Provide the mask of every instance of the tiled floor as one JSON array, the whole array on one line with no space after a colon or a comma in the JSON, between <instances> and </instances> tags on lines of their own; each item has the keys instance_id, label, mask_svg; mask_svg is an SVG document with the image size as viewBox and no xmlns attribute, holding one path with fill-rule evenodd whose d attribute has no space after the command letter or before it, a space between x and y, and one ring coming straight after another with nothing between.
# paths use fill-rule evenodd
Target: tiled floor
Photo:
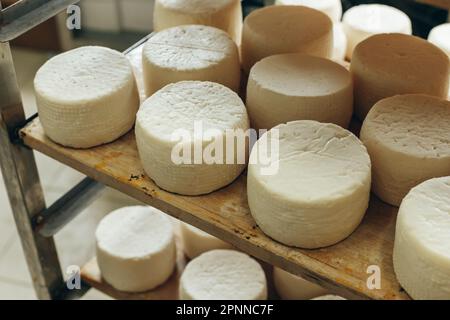
<instances>
[{"instance_id":1,"label":"tiled floor","mask_svg":"<svg viewBox=\"0 0 450 320\"><path fill-rule=\"evenodd\" d=\"M94 238L94 231L99 220L106 214L115 208L137 203L133 200L111 189L105 189L98 199L70 224L63 229L55 238L63 270L69 265L81 265L93 256L95 247ZM0 299L32 299L36 298L31 282L9 204L2 178L0 172ZM41 154L36 153L36 159L42 184L44 189L46 201L50 204L83 178L81 174ZM48 59L49 55L44 53L15 49L13 54L27 116L33 114L36 110L34 99L32 80L36 71L42 63ZM106 299L106 296L94 290L90 290L85 299Z\"/></svg>"}]
</instances>

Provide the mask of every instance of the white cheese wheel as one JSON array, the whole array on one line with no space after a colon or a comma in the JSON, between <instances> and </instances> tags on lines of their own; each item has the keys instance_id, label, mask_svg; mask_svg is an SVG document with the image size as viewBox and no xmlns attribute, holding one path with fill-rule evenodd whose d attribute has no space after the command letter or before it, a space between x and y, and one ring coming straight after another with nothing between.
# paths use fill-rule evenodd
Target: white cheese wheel
<instances>
[{"instance_id":1,"label":"white cheese wheel","mask_svg":"<svg viewBox=\"0 0 450 320\"><path fill-rule=\"evenodd\" d=\"M343 127L347 127L352 116L353 108L353 89L351 76L349 71L339 64L327 59L295 53L293 54L284 54L267 57L256 63L251 70L249 77L247 88L246 104L253 129L269 129L279 124L296 120L313 120L338 124Z\"/></svg>"},{"instance_id":2,"label":"white cheese wheel","mask_svg":"<svg viewBox=\"0 0 450 320\"><path fill-rule=\"evenodd\" d=\"M347 59L352 59L353 52L356 46L362 41L375 34L388 33L393 33L412 34L412 26L410 18L405 13L400 10L390 6L379 4L365 4L352 7L344 13L343 22L344 30L347 36L348 41L347 52Z\"/></svg>"},{"instance_id":3,"label":"white cheese wheel","mask_svg":"<svg viewBox=\"0 0 450 320\"><path fill-rule=\"evenodd\" d=\"M342 5L341 0L276 0L275 3L277 5L298 5L310 7L317 10L321 11L329 16L330 19L335 23L340 21L342 16Z\"/></svg>"},{"instance_id":4,"label":"white cheese wheel","mask_svg":"<svg viewBox=\"0 0 450 320\"><path fill-rule=\"evenodd\" d=\"M188 195L197 195L211 192L227 185L240 175L245 167L245 156L242 162L236 156L245 152L244 147L239 143L231 143L235 150L219 150L228 144L226 137L229 132L247 131L249 127L249 122L245 106L237 94L225 86L213 82L189 81L183 81L168 85L154 94L143 103L137 115L135 130L138 150L145 172L161 188L171 192ZM234 152L235 159L229 164L227 152ZM215 153L216 157L207 157Z\"/></svg>"},{"instance_id":5,"label":"white cheese wheel","mask_svg":"<svg viewBox=\"0 0 450 320\"><path fill-rule=\"evenodd\" d=\"M333 50L333 36L332 23L328 16L317 10L302 6L270 6L255 10L246 17L244 21L241 50L242 66L244 71L248 74L251 68L255 63L264 58L275 54L300 52L303 53L328 58L332 57Z\"/></svg>"},{"instance_id":6,"label":"white cheese wheel","mask_svg":"<svg viewBox=\"0 0 450 320\"><path fill-rule=\"evenodd\" d=\"M229 244L197 228L185 223L181 223L180 226L181 239L182 241L184 251L187 257L193 259L201 254L211 250L220 249L233 249L232 245Z\"/></svg>"},{"instance_id":7,"label":"white cheese wheel","mask_svg":"<svg viewBox=\"0 0 450 320\"><path fill-rule=\"evenodd\" d=\"M428 41L429 41L440 48L450 57L450 23L445 23L447 24L442 24L438 26L437 26L431 30L428 37ZM448 99L449 101L450 99L450 86L449 84ZM449 83L450 81L450 70L449 72Z\"/></svg>"},{"instance_id":8,"label":"white cheese wheel","mask_svg":"<svg viewBox=\"0 0 450 320\"><path fill-rule=\"evenodd\" d=\"M241 4L240 0L174 0L156 0L153 13L153 21L154 31L158 31L175 26L195 24L200 25L207 25L221 29L228 33L236 43L240 43L242 28L242 20L243 18Z\"/></svg>"},{"instance_id":9,"label":"white cheese wheel","mask_svg":"<svg viewBox=\"0 0 450 320\"><path fill-rule=\"evenodd\" d=\"M351 64L351 72L353 76L354 84L355 113L362 121L373 105L382 99L399 94L420 93L446 98L448 91L449 79L448 74L450 66L449 59L440 49L423 39L402 34L382 34L373 36L359 44L355 50Z\"/></svg>"},{"instance_id":10,"label":"white cheese wheel","mask_svg":"<svg viewBox=\"0 0 450 320\"><path fill-rule=\"evenodd\" d=\"M139 97L136 84L131 65L128 60L123 54L107 48L90 46L78 48L58 55L47 61L38 71L34 80L36 99L40 120L47 136L54 141L65 146L80 148L87 148L113 141L131 129L135 120L135 115L139 106Z\"/></svg>"},{"instance_id":11,"label":"white cheese wheel","mask_svg":"<svg viewBox=\"0 0 450 320\"><path fill-rule=\"evenodd\" d=\"M373 184L372 191L380 198L387 203L398 206L411 188L426 180L435 177L450 175L450 102L426 95L411 94L391 97L380 101L371 110L363 123L360 135L361 139L366 146L372 160L373 176Z\"/></svg>"},{"instance_id":12,"label":"white cheese wheel","mask_svg":"<svg viewBox=\"0 0 450 320\"><path fill-rule=\"evenodd\" d=\"M150 290L165 282L173 272L176 261L176 251L172 221L164 214L155 208L143 206L132 206L119 209L112 212L102 219L96 230L97 260L103 278L111 285L118 290L129 292L140 292Z\"/></svg>"},{"instance_id":13,"label":"white cheese wheel","mask_svg":"<svg viewBox=\"0 0 450 320\"><path fill-rule=\"evenodd\" d=\"M365 147L352 133L334 124L327 124L306 120L302 120L280 125L267 132L258 140L251 153L247 176L248 203L252 215L263 232L272 238L284 244L304 248L317 248L332 245L342 240L354 231L361 221L368 206L371 180L371 163ZM273 171L263 171L270 165L264 155L271 161ZM277 153L276 146L279 141L279 148Z\"/></svg>"},{"instance_id":14,"label":"white cheese wheel","mask_svg":"<svg viewBox=\"0 0 450 320\"><path fill-rule=\"evenodd\" d=\"M347 38L345 33L343 27L342 23L335 23L333 26L333 36L334 42L332 59L337 60L344 61L346 58L347 42Z\"/></svg>"},{"instance_id":15,"label":"white cheese wheel","mask_svg":"<svg viewBox=\"0 0 450 320\"><path fill-rule=\"evenodd\" d=\"M344 298L336 295L325 295L323 296L317 297L310 300L348 300Z\"/></svg>"},{"instance_id":16,"label":"white cheese wheel","mask_svg":"<svg viewBox=\"0 0 450 320\"><path fill-rule=\"evenodd\" d=\"M393 258L395 273L401 285L413 299L436 300L450 300L450 176L428 180L413 188L403 200L398 213L396 228Z\"/></svg>"},{"instance_id":17,"label":"white cheese wheel","mask_svg":"<svg viewBox=\"0 0 450 320\"><path fill-rule=\"evenodd\" d=\"M188 25L166 29L155 34L148 40L143 49L143 73L147 97L151 95L168 84L186 80L200 80L220 83L237 92L240 87L240 64L237 46L225 32L216 28L198 25Z\"/></svg>"},{"instance_id":18,"label":"white cheese wheel","mask_svg":"<svg viewBox=\"0 0 450 320\"><path fill-rule=\"evenodd\" d=\"M267 283L264 271L258 262L244 253L232 250L214 250L205 253L194 259L187 265L181 277L179 291L180 299L185 300L263 300L267 299Z\"/></svg>"},{"instance_id":19,"label":"white cheese wheel","mask_svg":"<svg viewBox=\"0 0 450 320\"><path fill-rule=\"evenodd\" d=\"M299 276L297 276L277 267L274 267L273 275L273 279L276 291L280 297L285 300L304 300L309 299L323 295L327 293L326 289L318 285L306 280Z\"/></svg>"}]
</instances>

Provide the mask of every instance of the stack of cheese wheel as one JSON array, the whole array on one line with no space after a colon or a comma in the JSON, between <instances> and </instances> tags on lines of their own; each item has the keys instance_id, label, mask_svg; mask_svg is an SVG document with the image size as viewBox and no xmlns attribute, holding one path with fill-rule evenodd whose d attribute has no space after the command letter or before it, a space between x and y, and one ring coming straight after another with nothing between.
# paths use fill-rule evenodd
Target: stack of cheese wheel
<instances>
[{"instance_id":1,"label":"stack of cheese wheel","mask_svg":"<svg viewBox=\"0 0 450 320\"><path fill-rule=\"evenodd\" d=\"M239 43L241 39L242 23L243 18L241 4L240 0L188 0L155 0L153 24L154 24L154 31L158 31L175 26L195 24L200 25L207 25L221 29L228 33L235 42Z\"/></svg>"},{"instance_id":2,"label":"stack of cheese wheel","mask_svg":"<svg viewBox=\"0 0 450 320\"><path fill-rule=\"evenodd\" d=\"M197 80L217 82L222 84L237 92L240 86L240 64L237 46L225 32L216 28L197 25L189 25L170 28L157 33L148 40L143 49L143 72L147 97L169 84L185 80Z\"/></svg>"},{"instance_id":3,"label":"stack of cheese wheel","mask_svg":"<svg viewBox=\"0 0 450 320\"><path fill-rule=\"evenodd\" d=\"M327 59L299 54L282 54L268 57L263 59L254 65L250 73L247 88L247 107L253 129L270 129L279 124L296 120L313 120L334 123L346 128L350 121L353 110L353 90L352 81L349 71L342 66Z\"/></svg>"},{"instance_id":4,"label":"stack of cheese wheel","mask_svg":"<svg viewBox=\"0 0 450 320\"><path fill-rule=\"evenodd\" d=\"M373 35L384 33L393 33L412 34L412 30L411 21L405 13L393 7L380 4L369 4L363 5L355 6L346 11L343 17L343 24L345 32L347 36L348 43L347 48L347 59L352 59L353 52L355 48L360 42Z\"/></svg>"},{"instance_id":5,"label":"stack of cheese wheel","mask_svg":"<svg viewBox=\"0 0 450 320\"><path fill-rule=\"evenodd\" d=\"M246 166L247 150L247 142L245 138L229 144L227 138L234 134L245 133L249 128L249 122L245 106L237 94L225 86L213 82L191 81L183 81L168 85L154 94L143 103L137 115L135 131L138 150L145 172L159 186L168 191L188 195L197 195L211 192L227 185L240 175Z\"/></svg>"},{"instance_id":6,"label":"stack of cheese wheel","mask_svg":"<svg viewBox=\"0 0 450 320\"><path fill-rule=\"evenodd\" d=\"M54 141L65 146L80 148L88 148L113 141L131 129L134 123L137 110L139 106L139 97L136 84L131 65L124 55L116 51L102 47L82 47L59 55L47 61L38 71L34 80L37 104L40 120L47 136Z\"/></svg>"},{"instance_id":7,"label":"stack of cheese wheel","mask_svg":"<svg viewBox=\"0 0 450 320\"><path fill-rule=\"evenodd\" d=\"M428 41L429 41L440 48L450 57L450 23L448 23L437 26L431 30L428 37ZM449 88L448 97L450 101L450 86L449 84ZM450 77L450 70L449 72L449 79Z\"/></svg>"},{"instance_id":8,"label":"stack of cheese wheel","mask_svg":"<svg viewBox=\"0 0 450 320\"><path fill-rule=\"evenodd\" d=\"M186 267L181 277L180 282L179 295L181 300L263 300L267 299L267 283L264 271L258 262L246 254L232 250L213 250L202 254L190 262Z\"/></svg>"},{"instance_id":9,"label":"stack of cheese wheel","mask_svg":"<svg viewBox=\"0 0 450 320\"><path fill-rule=\"evenodd\" d=\"M363 144L350 132L336 125L304 120L291 122L275 127L263 135L253 147L249 161L247 185L249 207L252 215L264 233L283 244L306 248L317 248L332 245L346 238L360 223L368 206L371 180L371 166L369 156Z\"/></svg>"},{"instance_id":10,"label":"stack of cheese wheel","mask_svg":"<svg viewBox=\"0 0 450 320\"><path fill-rule=\"evenodd\" d=\"M379 34L371 37L362 42L356 47L351 64L351 72L353 76L354 84L355 113L362 121L374 104L380 100L397 94L420 93L446 98L448 91L449 79L448 75L449 65L449 59L445 53L431 43L417 37L400 34Z\"/></svg>"},{"instance_id":11,"label":"stack of cheese wheel","mask_svg":"<svg viewBox=\"0 0 450 320\"><path fill-rule=\"evenodd\" d=\"M308 281L299 276L294 275L282 269L275 267L273 273L273 278L275 287L278 294L282 299L287 300L304 300L313 298L327 294L327 290L322 287L318 285Z\"/></svg>"},{"instance_id":12,"label":"stack of cheese wheel","mask_svg":"<svg viewBox=\"0 0 450 320\"><path fill-rule=\"evenodd\" d=\"M185 254L191 259L196 257L203 253L216 249L230 249L233 247L231 245L201 230L197 228L185 223L181 223L180 228L181 238Z\"/></svg>"},{"instance_id":13,"label":"stack of cheese wheel","mask_svg":"<svg viewBox=\"0 0 450 320\"><path fill-rule=\"evenodd\" d=\"M342 5L341 0L276 0L275 3L277 5L299 5L309 7L321 11L329 16L333 23L340 22L342 15Z\"/></svg>"},{"instance_id":14,"label":"stack of cheese wheel","mask_svg":"<svg viewBox=\"0 0 450 320\"><path fill-rule=\"evenodd\" d=\"M398 206L403 198L411 188L424 181L434 177L450 175L450 102L435 97L416 94L400 95L384 99L377 103L368 114L363 124L360 136L367 148L371 158L373 167L373 192L384 201L390 204Z\"/></svg>"},{"instance_id":15,"label":"stack of cheese wheel","mask_svg":"<svg viewBox=\"0 0 450 320\"><path fill-rule=\"evenodd\" d=\"M155 208L140 206L125 207L112 212L101 221L96 230L97 254L97 261L103 278L111 285L118 290L130 292L140 292L150 290L165 282L173 272L176 261L176 250L172 222L167 216Z\"/></svg>"},{"instance_id":16,"label":"stack of cheese wheel","mask_svg":"<svg viewBox=\"0 0 450 320\"><path fill-rule=\"evenodd\" d=\"M399 282L413 299L439 300L450 300L450 294L450 176L428 180L413 188L403 200L398 213L393 257L394 261L394 269Z\"/></svg>"},{"instance_id":17,"label":"stack of cheese wheel","mask_svg":"<svg viewBox=\"0 0 450 320\"><path fill-rule=\"evenodd\" d=\"M303 53L328 58L332 57L333 50L333 29L331 20L323 13L314 9L302 6L270 6L254 11L247 16L244 22L241 52L243 70L248 74L251 68L255 63L264 58L275 54L300 52Z\"/></svg>"}]
</instances>

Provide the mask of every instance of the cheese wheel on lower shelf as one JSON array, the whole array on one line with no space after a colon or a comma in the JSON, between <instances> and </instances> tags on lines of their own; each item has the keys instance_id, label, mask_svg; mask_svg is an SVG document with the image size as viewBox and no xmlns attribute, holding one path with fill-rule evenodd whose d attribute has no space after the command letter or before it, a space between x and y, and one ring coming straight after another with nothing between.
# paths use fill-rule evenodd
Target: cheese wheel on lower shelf
<instances>
[{"instance_id":1,"label":"cheese wheel on lower shelf","mask_svg":"<svg viewBox=\"0 0 450 320\"><path fill-rule=\"evenodd\" d=\"M246 139L241 139L237 142L230 141L226 138L235 133L246 132L249 128L249 122L245 106L237 94L225 86L213 82L191 81L183 81L168 85L154 94L143 103L137 115L135 130L136 140L140 158L146 173L161 188L171 192L187 195L196 195L209 193L229 184L240 175L246 166L247 148Z\"/></svg>"},{"instance_id":2,"label":"cheese wheel on lower shelf","mask_svg":"<svg viewBox=\"0 0 450 320\"><path fill-rule=\"evenodd\" d=\"M239 44L241 40L242 24L243 18L241 4L240 0L174 0L156 0L153 13L153 23L154 31L160 31L174 26L195 24L198 25L207 25L221 29L228 33L235 42Z\"/></svg>"},{"instance_id":3,"label":"cheese wheel on lower shelf","mask_svg":"<svg viewBox=\"0 0 450 320\"><path fill-rule=\"evenodd\" d=\"M117 290L129 292L140 292L150 290L164 283L170 276L174 269L176 261L176 251L172 221L164 214L155 208L143 206L133 206L119 209L112 212L101 221L96 230L97 254L97 261L103 278Z\"/></svg>"},{"instance_id":4,"label":"cheese wheel on lower shelf","mask_svg":"<svg viewBox=\"0 0 450 320\"><path fill-rule=\"evenodd\" d=\"M318 248L335 244L350 235L360 223L368 206L371 180L371 166L369 156L363 144L350 132L336 125L304 120L280 125L267 132L258 140L251 153L247 176L247 190L249 207L252 215L263 232L272 238L287 245L305 248Z\"/></svg>"},{"instance_id":5,"label":"cheese wheel on lower shelf","mask_svg":"<svg viewBox=\"0 0 450 320\"><path fill-rule=\"evenodd\" d=\"M348 300L344 298L336 295L325 295L323 296L317 297L310 300Z\"/></svg>"},{"instance_id":6,"label":"cheese wheel on lower shelf","mask_svg":"<svg viewBox=\"0 0 450 320\"><path fill-rule=\"evenodd\" d=\"M323 13L317 10L302 6L270 6L255 10L248 15L244 21L241 50L242 66L244 71L249 74L251 68L255 63L264 58L275 54L290 53L294 53L298 52L328 58L332 57L333 50L333 33L331 20Z\"/></svg>"},{"instance_id":7,"label":"cheese wheel on lower shelf","mask_svg":"<svg viewBox=\"0 0 450 320\"><path fill-rule=\"evenodd\" d=\"M279 124L296 120L313 120L338 124L343 127L347 127L352 116L353 108L353 93L352 80L349 71L339 64L327 59L299 54L283 54L266 57L254 65L250 73L247 88L246 104L253 129L270 129Z\"/></svg>"},{"instance_id":8,"label":"cheese wheel on lower shelf","mask_svg":"<svg viewBox=\"0 0 450 320\"><path fill-rule=\"evenodd\" d=\"M240 64L237 46L225 32L216 28L198 25L188 25L170 28L159 32L152 36L146 43L143 50L143 73L147 96L151 95L168 84L186 80L196 80L216 82L224 85L237 92L240 88Z\"/></svg>"},{"instance_id":9,"label":"cheese wheel on lower shelf","mask_svg":"<svg viewBox=\"0 0 450 320\"><path fill-rule=\"evenodd\" d=\"M277 5L298 5L310 7L320 11L328 15L331 20L335 23L340 22L342 15L342 5L341 0L276 0L275 3Z\"/></svg>"},{"instance_id":10,"label":"cheese wheel on lower shelf","mask_svg":"<svg viewBox=\"0 0 450 320\"><path fill-rule=\"evenodd\" d=\"M402 201L398 214L396 228L393 259L395 273L401 285L413 299L440 300L450 300L450 177L443 177L429 180L424 182L412 189Z\"/></svg>"},{"instance_id":11,"label":"cheese wheel on lower shelf","mask_svg":"<svg viewBox=\"0 0 450 320\"><path fill-rule=\"evenodd\" d=\"M398 206L411 188L426 180L435 177L450 175L450 102L434 97L416 94L396 96L382 100L375 105L367 116L362 126L360 137L367 148L372 161L373 175L373 184L372 191L380 198L387 203Z\"/></svg>"},{"instance_id":12,"label":"cheese wheel on lower shelf","mask_svg":"<svg viewBox=\"0 0 450 320\"><path fill-rule=\"evenodd\" d=\"M309 299L323 295L327 293L326 289L318 285L308 281L299 276L295 275L274 266L273 276L274 284L277 292L280 297L285 300L304 300Z\"/></svg>"},{"instance_id":13,"label":"cheese wheel on lower shelf","mask_svg":"<svg viewBox=\"0 0 450 320\"><path fill-rule=\"evenodd\" d=\"M127 58L117 51L102 47L89 46L75 49L56 56L47 61L38 71L34 80L37 106L40 120L47 136L54 141L65 146L80 148L87 148L110 142L120 137L132 128L139 105L139 97L132 67Z\"/></svg>"},{"instance_id":14,"label":"cheese wheel on lower shelf","mask_svg":"<svg viewBox=\"0 0 450 320\"><path fill-rule=\"evenodd\" d=\"M185 300L263 300L267 299L267 283L264 271L258 262L244 253L232 250L214 250L202 254L190 262L186 267L181 277L179 291L180 299Z\"/></svg>"},{"instance_id":15,"label":"cheese wheel on lower shelf","mask_svg":"<svg viewBox=\"0 0 450 320\"><path fill-rule=\"evenodd\" d=\"M410 18L405 13L400 10L390 6L379 4L364 4L362 5L355 6L346 11L343 17L343 26L348 39L347 54L347 58L351 60L355 47L362 41L375 34L388 33L393 33L412 34L412 26Z\"/></svg>"},{"instance_id":16,"label":"cheese wheel on lower shelf","mask_svg":"<svg viewBox=\"0 0 450 320\"><path fill-rule=\"evenodd\" d=\"M211 250L220 249L232 249L232 245L229 244L197 228L185 223L180 224L181 237L184 251L187 257L193 259L201 254Z\"/></svg>"},{"instance_id":17,"label":"cheese wheel on lower shelf","mask_svg":"<svg viewBox=\"0 0 450 320\"><path fill-rule=\"evenodd\" d=\"M354 86L355 112L359 119L363 120L373 105L382 99L399 94L420 93L446 98L448 93L449 79L448 73L450 65L449 59L444 52L429 42L417 37L400 34L379 34L371 37L359 44L355 50L351 64L351 72L353 76Z\"/></svg>"}]
</instances>

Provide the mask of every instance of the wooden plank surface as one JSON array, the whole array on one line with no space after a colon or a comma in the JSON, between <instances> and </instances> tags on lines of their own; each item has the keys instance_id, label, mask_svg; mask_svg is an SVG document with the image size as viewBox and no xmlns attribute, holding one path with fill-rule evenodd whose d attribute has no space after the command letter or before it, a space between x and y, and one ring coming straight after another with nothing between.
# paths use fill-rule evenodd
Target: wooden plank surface
<instances>
[{"instance_id":1,"label":"wooden plank surface","mask_svg":"<svg viewBox=\"0 0 450 320\"><path fill-rule=\"evenodd\" d=\"M305 250L286 246L274 241L262 233L250 214L247 202L245 173L229 186L208 195L192 197L173 194L160 189L145 174L138 157L134 134L130 132L113 143L85 150L66 148L52 142L45 135L38 117L21 131L21 135L26 145L78 170L88 176L150 205L154 206L179 219L206 231L234 245L238 248L270 264L275 265L330 289L348 298L397 299L409 299L396 280L392 264L392 253L397 209L379 201L376 197L372 197L369 209L361 225L350 237L331 247L313 250ZM366 272L370 266L378 266L381 272L381 289L368 289L367 282L370 275ZM141 46L129 54L130 59L135 67L139 86L142 90L142 77L140 67ZM353 130L358 131L358 124L353 123Z\"/></svg>"}]
</instances>

